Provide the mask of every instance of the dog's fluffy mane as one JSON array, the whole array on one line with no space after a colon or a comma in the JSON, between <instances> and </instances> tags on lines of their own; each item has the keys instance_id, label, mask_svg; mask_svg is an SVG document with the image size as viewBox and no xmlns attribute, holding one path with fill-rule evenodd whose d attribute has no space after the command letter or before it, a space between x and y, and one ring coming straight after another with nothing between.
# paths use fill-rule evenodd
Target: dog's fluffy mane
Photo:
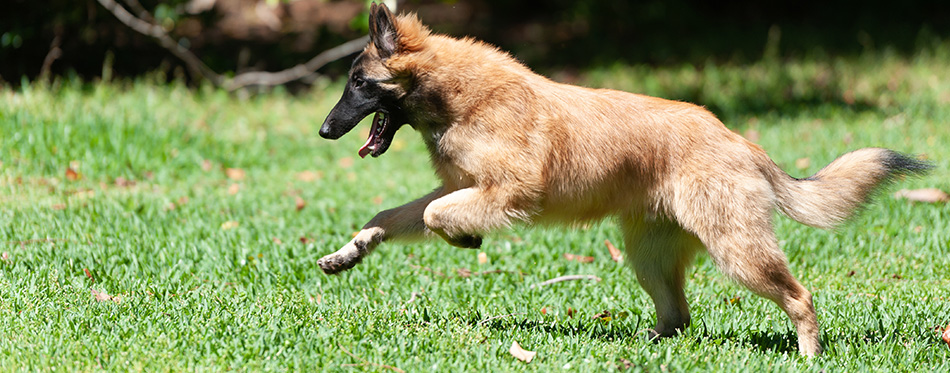
<instances>
[{"instance_id":1,"label":"dog's fluffy mane","mask_svg":"<svg viewBox=\"0 0 950 373\"><path fill-rule=\"evenodd\" d=\"M415 52L419 51L423 48L423 44L425 40L431 33L430 29L421 22L415 13L409 13L400 15L396 17L396 28L399 40L398 43L398 52L407 53Z\"/></svg>"},{"instance_id":2,"label":"dog's fluffy mane","mask_svg":"<svg viewBox=\"0 0 950 373\"><path fill-rule=\"evenodd\" d=\"M470 75L477 72L488 71L497 71L501 69L514 69L523 72L530 69L508 53L492 45L470 37L458 38L433 32L421 22L415 13L406 13L395 16L395 26L398 37L397 42L396 53L383 63L397 73L417 71L431 71L439 65L446 68L446 61L462 74ZM430 48L440 44L453 44L449 48ZM370 42L367 48L377 54L374 44ZM427 52L438 49L439 54Z\"/></svg>"}]
</instances>

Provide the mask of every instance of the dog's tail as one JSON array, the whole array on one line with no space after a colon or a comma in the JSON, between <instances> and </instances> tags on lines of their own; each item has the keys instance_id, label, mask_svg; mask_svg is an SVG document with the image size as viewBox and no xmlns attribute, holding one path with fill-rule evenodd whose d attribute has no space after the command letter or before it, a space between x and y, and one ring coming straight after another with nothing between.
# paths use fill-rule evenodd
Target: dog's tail
<instances>
[{"instance_id":1,"label":"dog's tail","mask_svg":"<svg viewBox=\"0 0 950 373\"><path fill-rule=\"evenodd\" d=\"M867 203L877 189L902 175L921 174L932 168L931 164L891 150L879 148L864 148L842 155L811 177L800 179L793 178L783 171L769 159L765 165L765 173L773 187L778 208L786 215L801 223L818 228L831 229L846 221L857 213L863 204Z\"/></svg>"}]
</instances>

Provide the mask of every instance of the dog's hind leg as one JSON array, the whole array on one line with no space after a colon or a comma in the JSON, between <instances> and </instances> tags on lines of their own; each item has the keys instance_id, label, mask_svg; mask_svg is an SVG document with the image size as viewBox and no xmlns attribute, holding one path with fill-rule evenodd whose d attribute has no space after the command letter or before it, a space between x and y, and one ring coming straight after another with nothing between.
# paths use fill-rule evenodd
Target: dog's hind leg
<instances>
[{"instance_id":1,"label":"dog's hind leg","mask_svg":"<svg viewBox=\"0 0 950 373\"><path fill-rule=\"evenodd\" d=\"M339 250L320 259L317 263L325 273L333 274L350 269L357 264L381 242L389 240L410 240L424 237L426 227L423 221L423 213L430 202L444 195L443 189L439 188L425 196L401 206L380 212L363 227L352 240Z\"/></svg>"},{"instance_id":2,"label":"dog's hind leg","mask_svg":"<svg viewBox=\"0 0 950 373\"><path fill-rule=\"evenodd\" d=\"M676 217L683 227L696 234L706 247L716 264L725 274L756 293L778 304L790 318L796 328L800 353L807 356L813 356L821 353L817 319L811 295L790 273L785 255L779 248L771 223L771 194L764 182L751 179L716 180L705 179L688 193L681 193L682 199L677 202Z\"/></svg>"},{"instance_id":3,"label":"dog's hind leg","mask_svg":"<svg viewBox=\"0 0 950 373\"><path fill-rule=\"evenodd\" d=\"M650 336L673 336L690 325L690 314L684 292L684 274L701 245L696 237L685 231L674 222L663 219L656 220L641 216L624 216L620 220L625 240L625 249L628 261L635 271L639 282L644 289L653 299L657 316L657 322Z\"/></svg>"}]
</instances>

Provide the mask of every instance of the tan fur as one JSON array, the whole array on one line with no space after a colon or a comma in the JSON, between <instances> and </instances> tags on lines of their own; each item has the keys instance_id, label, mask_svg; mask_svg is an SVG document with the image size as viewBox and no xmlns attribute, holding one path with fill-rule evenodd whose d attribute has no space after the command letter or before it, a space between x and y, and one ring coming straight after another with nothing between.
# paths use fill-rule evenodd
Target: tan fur
<instances>
[{"instance_id":1,"label":"tan fur","mask_svg":"<svg viewBox=\"0 0 950 373\"><path fill-rule=\"evenodd\" d=\"M828 228L843 222L865 201L874 187L893 173L884 163L887 149L864 149L845 155L808 180L794 180L777 167L758 146L730 131L711 113L697 105L611 90L585 88L557 83L534 73L498 49L477 41L432 34L412 14L395 18L399 42L396 54L381 60L372 42L366 47L360 68L371 73L390 91L399 93L410 116L410 125L421 134L443 186L414 202L377 214L348 245L318 262L329 274L350 268L382 241L423 237L433 232L455 246L478 247L482 233L517 222L562 223L616 216L624 232L627 256L642 285L656 303L658 335L670 336L690 325L689 311L683 291L684 273L695 253L705 248L725 274L782 307L798 330L800 351L807 355L819 354L818 325L810 293L793 278L774 235L771 219L773 207L806 224Z\"/></svg>"}]
</instances>

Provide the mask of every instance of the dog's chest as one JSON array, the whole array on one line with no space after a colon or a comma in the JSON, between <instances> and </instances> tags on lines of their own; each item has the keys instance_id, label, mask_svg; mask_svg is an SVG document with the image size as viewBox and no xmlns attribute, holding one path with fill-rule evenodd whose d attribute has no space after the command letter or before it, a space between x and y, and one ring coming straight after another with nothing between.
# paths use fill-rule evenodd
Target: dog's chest
<instances>
[{"instance_id":1,"label":"dog's chest","mask_svg":"<svg viewBox=\"0 0 950 373\"><path fill-rule=\"evenodd\" d=\"M445 187L451 190L455 190L470 187L476 184L475 178L471 172L467 171L460 166L460 160L463 160L466 155L462 148L453 142L451 132L442 130L440 131L427 131L422 133L423 138L430 156L433 167L437 175L442 181Z\"/></svg>"}]
</instances>

